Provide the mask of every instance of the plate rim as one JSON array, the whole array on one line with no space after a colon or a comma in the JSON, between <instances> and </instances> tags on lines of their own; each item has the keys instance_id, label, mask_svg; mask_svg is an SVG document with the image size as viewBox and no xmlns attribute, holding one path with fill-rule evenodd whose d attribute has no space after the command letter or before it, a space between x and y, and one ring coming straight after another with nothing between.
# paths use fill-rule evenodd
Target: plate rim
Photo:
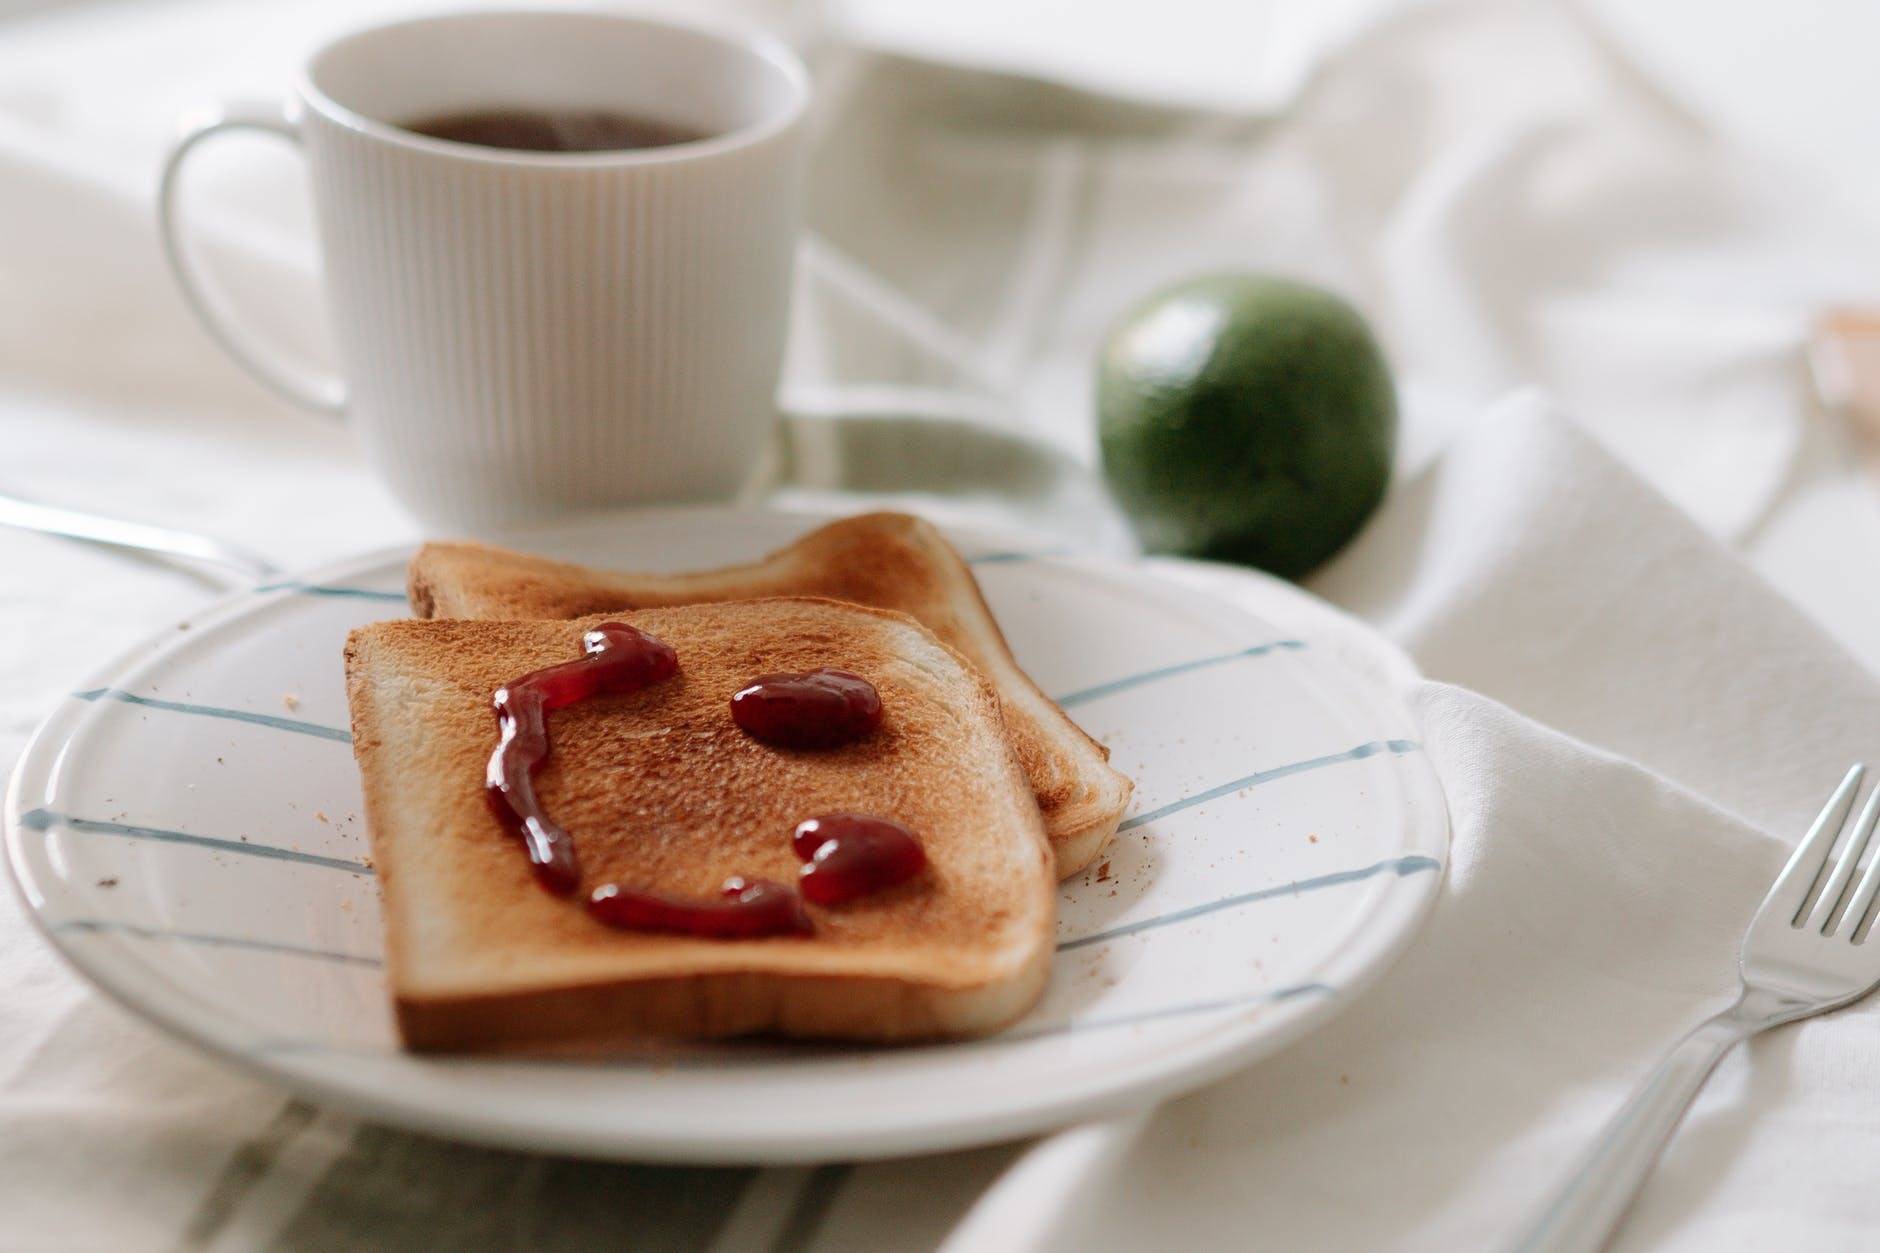
<instances>
[{"instance_id":1,"label":"plate rim","mask_svg":"<svg viewBox=\"0 0 1880 1253\"><path fill-rule=\"evenodd\" d=\"M1423 753L1396 758L1407 795L1429 815L1413 827L1432 842L1423 852L1440 862L1435 873L1393 876L1352 933L1310 973L1337 978L1330 995L1291 997L1261 1031L1225 1043L1210 1037L1195 1039L1132 1071L1132 1080L1103 1091L1044 1096L1016 1110L899 1122L887 1130L817 1131L754 1138L747 1133L715 1135L708 1129L687 1136L551 1123L484 1106L445 1108L374 1079L350 1086L311 1066L292 1065L293 1054L247 1048L162 997L144 997L106 951L65 943L43 916L47 896L26 862L21 795L32 779L49 778L82 710L62 699L34 730L11 771L6 794L4 834L10 878L34 930L81 977L141 1020L241 1071L360 1117L481 1144L643 1161L703 1164L776 1164L881 1158L995 1143L1154 1103L1194 1090L1273 1055L1321 1027L1374 987L1421 932L1448 876L1452 823L1440 778ZM360 552L217 598L182 620L142 638L90 674L81 690L102 686L162 652L183 628L212 627L269 602L256 598L291 595L294 584L322 584L351 573L408 560L416 541ZM1072 551L1053 558L1113 563L1119 572L1218 600L1230 612L1253 614L1230 599L1158 573L1158 567L1196 572L1206 579L1250 580L1323 621L1341 620L1394 677L1418 674L1408 656L1376 630L1296 587L1257 571L1181 559L1120 559L1111 554ZM847 511L728 506L680 506L626 511L557 523L549 531L688 520L705 516L747 524L780 517L812 523L849 515ZM1412 721L1401 697L1362 680L1336 658L1314 677L1338 676L1342 696L1373 712L1387 712L1408 728ZM950 538L976 535L996 543L1031 535L1011 527L979 527L942 522Z\"/></svg>"}]
</instances>

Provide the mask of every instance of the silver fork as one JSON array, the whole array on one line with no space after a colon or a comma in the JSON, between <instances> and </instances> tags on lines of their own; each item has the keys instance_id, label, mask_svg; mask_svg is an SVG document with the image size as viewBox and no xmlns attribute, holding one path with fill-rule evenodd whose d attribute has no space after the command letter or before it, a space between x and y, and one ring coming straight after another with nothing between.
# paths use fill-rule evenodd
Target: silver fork
<instances>
[{"instance_id":1,"label":"silver fork","mask_svg":"<svg viewBox=\"0 0 1880 1253\"><path fill-rule=\"evenodd\" d=\"M1871 861L1849 897L1849 885L1880 814L1880 786L1868 798L1824 884L1822 874L1859 789L1864 767L1853 765L1786 864L1757 911L1744 938L1739 961L1743 989L1735 1004L1696 1028L1677 1045L1609 1123L1578 1170L1514 1248L1522 1253L1565 1253L1603 1248L1705 1080L1725 1053L1737 1043L1770 1028L1847 1005L1880 987L1880 938L1869 944L1862 926L1880 888L1880 854Z\"/></svg>"},{"instance_id":2,"label":"silver fork","mask_svg":"<svg viewBox=\"0 0 1880 1253\"><path fill-rule=\"evenodd\" d=\"M264 559L229 544L190 532L143 524L40 503L0 493L0 525L46 533L111 546L176 557L230 571L237 577L237 586L259 582L278 575L280 571Z\"/></svg>"}]
</instances>

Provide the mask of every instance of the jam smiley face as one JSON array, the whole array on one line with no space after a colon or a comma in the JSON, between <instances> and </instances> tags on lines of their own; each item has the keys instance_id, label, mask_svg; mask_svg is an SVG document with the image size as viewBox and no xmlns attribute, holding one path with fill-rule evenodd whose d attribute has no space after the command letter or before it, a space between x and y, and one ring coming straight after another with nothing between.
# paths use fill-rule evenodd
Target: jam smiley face
<instances>
[{"instance_id":1,"label":"jam smiley face","mask_svg":"<svg viewBox=\"0 0 1880 1253\"><path fill-rule=\"evenodd\" d=\"M834 906L907 881L925 869L927 856L912 832L896 821L853 813L831 813L807 819L795 828L791 845L804 863L797 889L766 879L727 878L716 900L693 900L611 883L600 885L587 896L587 911L598 921L616 928L728 939L811 934L814 928L803 901ZM662 640L623 623L606 623L584 634L582 658L529 673L499 688L491 697L500 733L485 774L485 796L502 827L523 842L539 883L554 895L570 896L581 884L572 837L545 812L534 792L533 771L550 754L547 713L595 696L631 693L674 676L680 668L676 651ZM863 738L881 726L880 694L868 680L845 670L825 668L807 672L764 675L742 687L730 701L734 722L754 738L789 748L832 748Z\"/></svg>"},{"instance_id":2,"label":"jam smiley face","mask_svg":"<svg viewBox=\"0 0 1880 1253\"><path fill-rule=\"evenodd\" d=\"M571 836L545 812L534 793L533 771L550 753L546 714L596 695L631 693L673 676L679 668L676 650L656 637L624 624L606 623L583 635L583 658L533 672L502 686L491 697L501 734L486 771L485 794L503 827L522 839L540 884L555 895L568 896L580 886L580 872ZM606 883L589 894L589 914L605 924L628 930L666 932L710 938L743 938L808 933L813 929L798 893L783 884L734 876L723 884L719 900L692 900Z\"/></svg>"}]
</instances>

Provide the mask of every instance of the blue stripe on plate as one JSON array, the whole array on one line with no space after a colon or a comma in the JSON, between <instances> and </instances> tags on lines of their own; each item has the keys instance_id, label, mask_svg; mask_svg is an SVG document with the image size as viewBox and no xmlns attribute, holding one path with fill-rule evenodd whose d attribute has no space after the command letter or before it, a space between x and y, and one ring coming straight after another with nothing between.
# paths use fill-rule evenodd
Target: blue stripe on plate
<instances>
[{"instance_id":1,"label":"blue stripe on plate","mask_svg":"<svg viewBox=\"0 0 1880 1253\"><path fill-rule=\"evenodd\" d=\"M253 589L256 594L279 591L291 591L299 594L333 598L358 599L404 604L409 602L406 593L402 591L392 591L335 585L313 584L292 580L272 582L260 585Z\"/></svg>"},{"instance_id":2,"label":"blue stripe on plate","mask_svg":"<svg viewBox=\"0 0 1880 1253\"><path fill-rule=\"evenodd\" d=\"M1153 681L1241 659L1260 657L1278 650L1302 650L1308 646L1303 640L1286 639L1158 668L1069 693L1053 698L1061 706L1069 706L1097 699Z\"/></svg>"},{"instance_id":3,"label":"blue stripe on plate","mask_svg":"<svg viewBox=\"0 0 1880 1253\"><path fill-rule=\"evenodd\" d=\"M1066 951L1185 921L1220 911L1280 897L1295 896L1347 883L1362 881L1386 873L1394 873L1400 877L1441 869L1441 862L1425 855L1408 855L1384 861L1359 869L1336 872L1230 896L1059 943L1057 951Z\"/></svg>"},{"instance_id":4,"label":"blue stripe on plate","mask_svg":"<svg viewBox=\"0 0 1880 1253\"><path fill-rule=\"evenodd\" d=\"M72 817L41 808L24 814L20 822L26 829L45 832L56 826L80 833L143 839L201 847L239 855L280 860L367 875L374 873L371 867L361 862L305 853L276 846L237 840L228 840L159 828Z\"/></svg>"},{"instance_id":5,"label":"blue stripe on plate","mask_svg":"<svg viewBox=\"0 0 1880 1253\"><path fill-rule=\"evenodd\" d=\"M252 724L338 742L350 743L351 735L346 729L268 714L229 708L163 700L142 696L117 688L102 688L73 693L74 698L86 701L110 700L141 707Z\"/></svg>"},{"instance_id":6,"label":"blue stripe on plate","mask_svg":"<svg viewBox=\"0 0 1880 1253\"><path fill-rule=\"evenodd\" d=\"M382 966L380 958L245 937L176 931L107 920L76 919L57 923L51 928L56 932L77 932L97 934L123 934L142 939L185 943L213 947L223 947L303 957L376 969Z\"/></svg>"},{"instance_id":7,"label":"blue stripe on plate","mask_svg":"<svg viewBox=\"0 0 1880 1253\"><path fill-rule=\"evenodd\" d=\"M1119 832L1142 826L1166 816L1235 792L1282 778L1328 766L1363 759L1383 753L1402 754L1419 751L1421 746L1413 741L1401 740L1370 741L1346 751L1292 763L1247 775L1132 817L1120 824Z\"/></svg>"}]
</instances>

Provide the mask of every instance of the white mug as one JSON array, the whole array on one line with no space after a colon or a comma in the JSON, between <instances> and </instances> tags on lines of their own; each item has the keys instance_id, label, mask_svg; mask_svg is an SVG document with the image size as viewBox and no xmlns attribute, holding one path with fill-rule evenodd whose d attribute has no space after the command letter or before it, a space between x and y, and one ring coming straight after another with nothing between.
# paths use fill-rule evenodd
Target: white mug
<instances>
[{"instance_id":1,"label":"white mug","mask_svg":"<svg viewBox=\"0 0 1880 1253\"><path fill-rule=\"evenodd\" d=\"M391 489L428 525L469 528L611 504L730 496L756 471L772 431L796 235L807 76L797 57L770 39L600 11L470 11L379 26L336 39L312 55L286 107L227 108L185 134L167 159L159 201L163 241L181 287L212 335L259 379L295 402L348 416ZM237 128L271 132L299 143L309 164L332 328L343 378L323 377L255 338L205 280L182 238L176 207L179 167L205 138ZM508 107L612 111L682 125L707 137L664 147L574 153L524 151L441 141L405 128L421 118Z\"/></svg>"}]
</instances>

